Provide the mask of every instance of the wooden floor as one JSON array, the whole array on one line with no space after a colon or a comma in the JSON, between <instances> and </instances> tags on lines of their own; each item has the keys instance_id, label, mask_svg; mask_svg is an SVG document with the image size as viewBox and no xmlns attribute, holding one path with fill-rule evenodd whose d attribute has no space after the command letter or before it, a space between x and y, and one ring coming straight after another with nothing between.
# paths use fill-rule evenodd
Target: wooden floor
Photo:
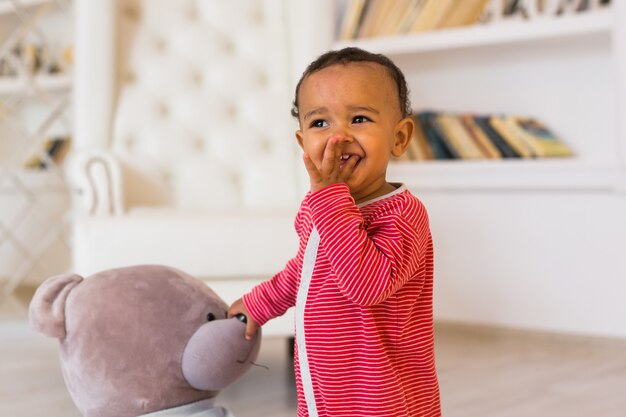
<instances>
[{"instance_id":1,"label":"wooden floor","mask_svg":"<svg viewBox=\"0 0 626 417\"><path fill-rule=\"evenodd\" d=\"M438 324L436 338L438 367L444 417L626 417L626 341L600 340L460 325ZM72 417L79 416L66 392L58 366L55 342L29 330L23 319L0 319L0 417ZM254 367L239 381L220 394L218 402L230 408L237 417L269 416L274 417L295 416L296 404L293 380L287 362L288 349L285 339L265 339L258 362L270 368Z\"/></svg>"}]
</instances>

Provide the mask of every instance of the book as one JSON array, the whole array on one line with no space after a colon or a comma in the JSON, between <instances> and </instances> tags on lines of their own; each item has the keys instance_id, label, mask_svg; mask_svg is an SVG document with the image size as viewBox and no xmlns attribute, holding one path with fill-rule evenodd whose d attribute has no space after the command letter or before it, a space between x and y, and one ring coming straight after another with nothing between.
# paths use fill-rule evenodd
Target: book
<instances>
[{"instance_id":1,"label":"book","mask_svg":"<svg viewBox=\"0 0 626 417\"><path fill-rule=\"evenodd\" d=\"M519 158L519 156L508 144L491 125L489 121L491 116L474 116L474 120L476 124L484 133L489 139L498 149L502 155L503 158Z\"/></svg>"},{"instance_id":2,"label":"book","mask_svg":"<svg viewBox=\"0 0 626 417\"><path fill-rule=\"evenodd\" d=\"M350 0L343 16L339 37L340 40L352 40L356 35L360 26L368 4L368 0Z\"/></svg>"},{"instance_id":3,"label":"book","mask_svg":"<svg viewBox=\"0 0 626 417\"><path fill-rule=\"evenodd\" d=\"M380 16L383 10L386 6L385 4L387 0L368 0L367 8L364 12L364 14L356 35L356 38L365 38L373 36L373 31L377 20Z\"/></svg>"},{"instance_id":4,"label":"book","mask_svg":"<svg viewBox=\"0 0 626 417\"><path fill-rule=\"evenodd\" d=\"M418 15L420 14L422 9L427 2L427 0L412 0L411 4L408 11L403 20L399 23L398 33L403 34L409 32Z\"/></svg>"},{"instance_id":5,"label":"book","mask_svg":"<svg viewBox=\"0 0 626 417\"><path fill-rule=\"evenodd\" d=\"M27 169L47 169L53 164L61 164L63 161L69 150L70 145L70 141L69 137L56 137L46 140L43 144L42 149L37 152L25 161L24 166Z\"/></svg>"},{"instance_id":6,"label":"book","mask_svg":"<svg viewBox=\"0 0 626 417\"><path fill-rule=\"evenodd\" d=\"M438 115L431 111L422 111L417 116L422 127L429 146L435 159L454 159L458 157L448 145L432 120Z\"/></svg>"},{"instance_id":7,"label":"book","mask_svg":"<svg viewBox=\"0 0 626 417\"><path fill-rule=\"evenodd\" d=\"M455 6L450 9L443 23L443 27L447 28L454 27L464 26L472 24L476 22L482 13L489 0L464 0L456 3Z\"/></svg>"},{"instance_id":8,"label":"book","mask_svg":"<svg viewBox=\"0 0 626 417\"><path fill-rule=\"evenodd\" d=\"M439 128L451 148L453 148L456 155L463 159L484 159L485 157L481 149L472 138L463 125L459 116L451 114L440 114L434 119Z\"/></svg>"},{"instance_id":9,"label":"book","mask_svg":"<svg viewBox=\"0 0 626 417\"><path fill-rule=\"evenodd\" d=\"M381 36L386 27L390 24L393 18L393 14L402 6L405 0L397 0L393 1L387 0L379 0L379 4L377 10L375 11L376 15L370 30L369 36Z\"/></svg>"},{"instance_id":10,"label":"book","mask_svg":"<svg viewBox=\"0 0 626 417\"><path fill-rule=\"evenodd\" d=\"M489 119L489 123L500 136L521 158L533 158L535 155L531 148L526 141L523 136L520 135L518 130L511 128L510 124L504 116L491 116Z\"/></svg>"},{"instance_id":11,"label":"book","mask_svg":"<svg viewBox=\"0 0 626 417\"><path fill-rule=\"evenodd\" d=\"M572 156L573 152L551 131L542 123L535 119L527 117L516 117L510 116L506 118L512 130L516 130L518 135L524 139L533 152L538 157L563 157Z\"/></svg>"},{"instance_id":12,"label":"book","mask_svg":"<svg viewBox=\"0 0 626 417\"><path fill-rule=\"evenodd\" d=\"M462 156L457 148L454 146L453 141L447 134L438 121L439 114L436 114L431 117L429 128L435 132L437 137L444 145L451 155L451 159L462 159Z\"/></svg>"},{"instance_id":13,"label":"book","mask_svg":"<svg viewBox=\"0 0 626 417\"><path fill-rule=\"evenodd\" d=\"M375 35L378 36L388 36L400 33L401 26L407 15L409 15L414 7L415 0L397 0L396 2L388 1L388 3L392 5L391 9L388 14L378 27L377 27Z\"/></svg>"},{"instance_id":14,"label":"book","mask_svg":"<svg viewBox=\"0 0 626 417\"><path fill-rule=\"evenodd\" d=\"M426 0L426 1L409 30L411 33L415 33L433 30L441 28L444 21L451 8L455 7L456 0Z\"/></svg>"},{"instance_id":15,"label":"book","mask_svg":"<svg viewBox=\"0 0 626 417\"><path fill-rule=\"evenodd\" d=\"M502 158L502 154L498 148L492 143L484 132L476 123L474 119L471 115L461 115L461 121L466 130L481 150L484 156L488 159L498 159Z\"/></svg>"},{"instance_id":16,"label":"book","mask_svg":"<svg viewBox=\"0 0 626 417\"><path fill-rule=\"evenodd\" d=\"M513 15L521 9L519 0L504 0L503 15L505 16L509 16Z\"/></svg>"},{"instance_id":17,"label":"book","mask_svg":"<svg viewBox=\"0 0 626 417\"><path fill-rule=\"evenodd\" d=\"M446 159L474 159L529 158L566 157L574 155L572 150L544 124L533 117L504 115L479 115L433 111L429 110L419 112L412 116L415 122L415 128L407 149L408 157L413 160Z\"/></svg>"}]
</instances>

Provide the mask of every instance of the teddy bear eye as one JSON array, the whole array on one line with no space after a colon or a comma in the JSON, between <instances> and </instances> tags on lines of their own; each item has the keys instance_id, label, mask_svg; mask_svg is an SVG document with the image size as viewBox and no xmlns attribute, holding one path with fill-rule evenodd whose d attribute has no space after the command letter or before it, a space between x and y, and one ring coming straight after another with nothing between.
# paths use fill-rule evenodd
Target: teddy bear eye
<instances>
[{"instance_id":1,"label":"teddy bear eye","mask_svg":"<svg viewBox=\"0 0 626 417\"><path fill-rule=\"evenodd\" d=\"M210 321L208 322L215 320L215 315L212 313L208 313L207 316L207 321Z\"/></svg>"}]
</instances>

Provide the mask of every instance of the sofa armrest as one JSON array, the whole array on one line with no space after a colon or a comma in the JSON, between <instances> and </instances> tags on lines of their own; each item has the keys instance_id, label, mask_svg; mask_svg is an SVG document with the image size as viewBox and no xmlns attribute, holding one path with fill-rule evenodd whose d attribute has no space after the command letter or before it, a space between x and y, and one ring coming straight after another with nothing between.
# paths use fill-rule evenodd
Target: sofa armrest
<instances>
[{"instance_id":1,"label":"sofa armrest","mask_svg":"<svg viewBox=\"0 0 626 417\"><path fill-rule=\"evenodd\" d=\"M120 215L124 212L122 166L121 161L112 153L103 149L77 150L72 156L69 165L68 177L71 184L78 192L78 200L75 204L86 214L96 216L111 216Z\"/></svg>"}]
</instances>

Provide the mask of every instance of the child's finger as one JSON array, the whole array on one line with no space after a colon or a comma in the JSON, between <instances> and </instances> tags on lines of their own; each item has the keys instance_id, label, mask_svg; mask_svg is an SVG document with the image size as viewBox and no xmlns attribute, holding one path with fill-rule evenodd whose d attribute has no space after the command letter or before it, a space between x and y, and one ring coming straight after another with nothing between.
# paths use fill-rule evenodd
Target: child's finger
<instances>
[{"instance_id":1,"label":"child's finger","mask_svg":"<svg viewBox=\"0 0 626 417\"><path fill-rule=\"evenodd\" d=\"M227 318L231 318L238 314L247 314L247 311L245 310L245 306L243 303L242 299L238 299L230 306L227 312Z\"/></svg>"},{"instance_id":2,"label":"child's finger","mask_svg":"<svg viewBox=\"0 0 626 417\"><path fill-rule=\"evenodd\" d=\"M245 335L246 340L252 340L256 335L259 326L250 318L248 318L248 323L247 321Z\"/></svg>"},{"instance_id":3,"label":"child's finger","mask_svg":"<svg viewBox=\"0 0 626 417\"><path fill-rule=\"evenodd\" d=\"M357 163L359 162L360 158L355 155L351 155L347 161L346 161L341 169L340 177L344 182L352 173Z\"/></svg>"},{"instance_id":4,"label":"child's finger","mask_svg":"<svg viewBox=\"0 0 626 417\"><path fill-rule=\"evenodd\" d=\"M310 178L313 180L318 180L320 176L320 172L319 171L307 153L303 154L303 161L306 169L309 174Z\"/></svg>"},{"instance_id":5,"label":"child's finger","mask_svg":"<svg viewBox=\"0 0 626 417\"><path fill-rule=\"evenodd\" d=\"M341 154L341 150L338 144L339 140L335 137L331 137L328 141L325 148L322 163L322 168L323 173L328 174L335 172L339 169L339 166Z\"/></svg>"}]
</instances>

